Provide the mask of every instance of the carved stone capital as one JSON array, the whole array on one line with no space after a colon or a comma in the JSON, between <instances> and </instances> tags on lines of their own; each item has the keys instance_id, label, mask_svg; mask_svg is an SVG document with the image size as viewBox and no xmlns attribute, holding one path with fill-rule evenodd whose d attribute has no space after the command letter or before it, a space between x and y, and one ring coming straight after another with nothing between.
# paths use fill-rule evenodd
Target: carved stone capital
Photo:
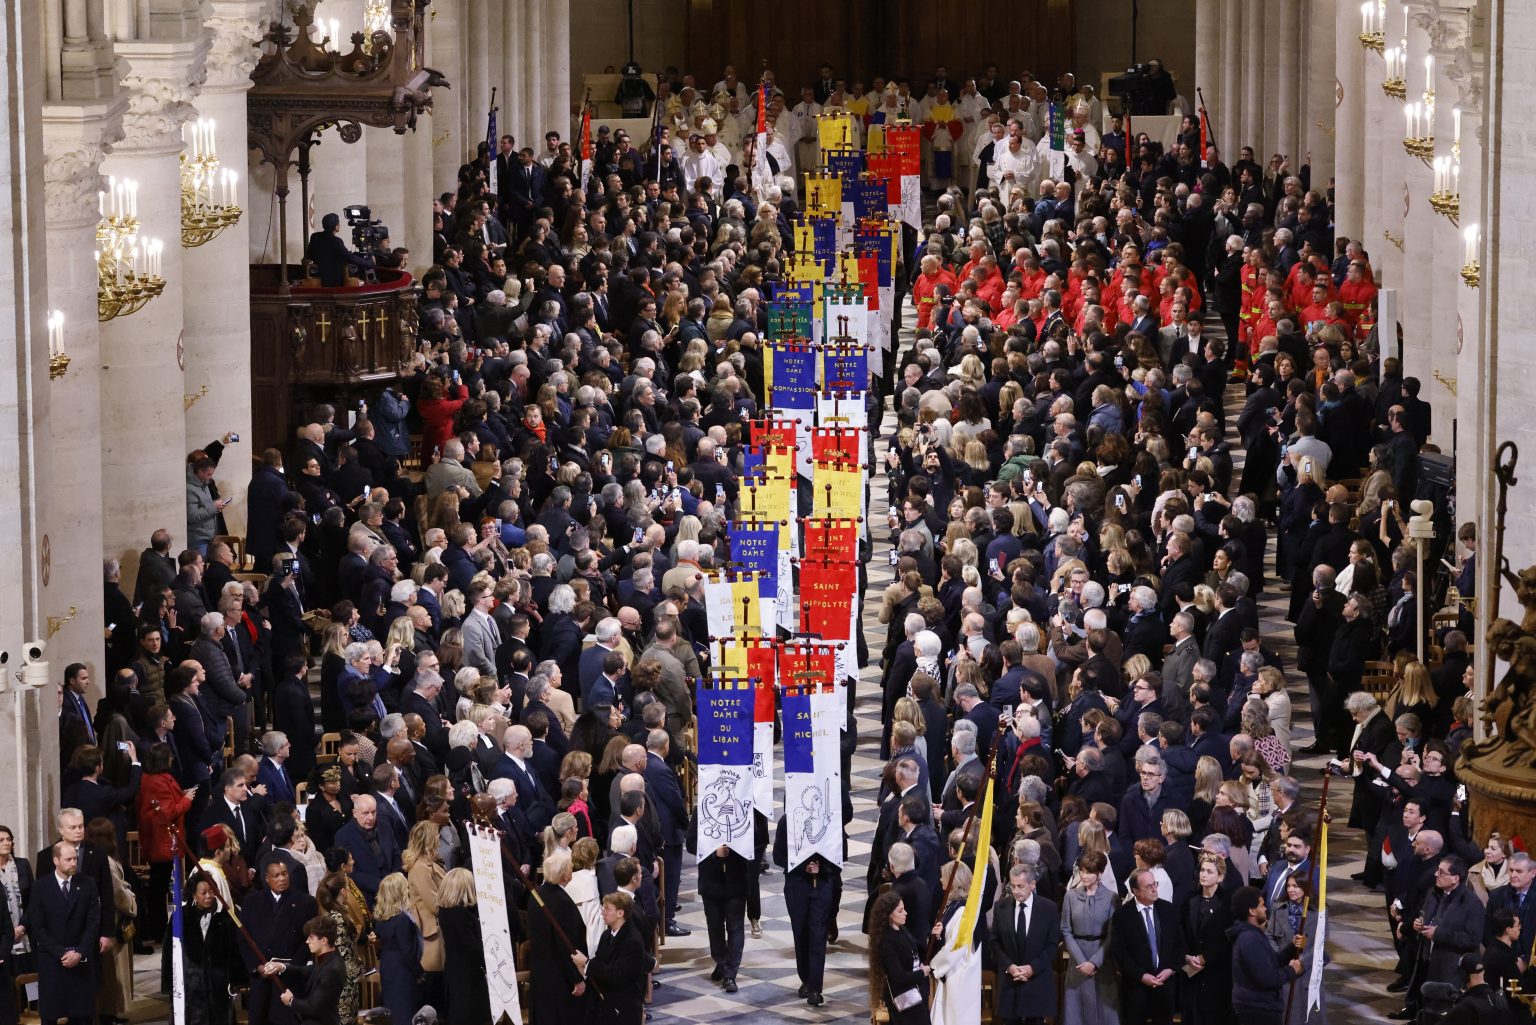
<instances>
[{"instance_id":1,"label":"carved stone capital","mask_svg":"<svg viewBox=\"0 0 1536 1025\"><path fill-rule=\"evenodd\" d=\"M209 42L206 38L192 42L129 42L117 44L118 53L129 67L121 83L128 96L128 106L124 118L125 139L119 150L146 151L180 149L182 126L198 117L194 102L206 78Z\"/></svg>"},{"instance_id":2,"label":"carved stone capital","mask_svg":"<svg viewBox=\"0 0 1536 1025\"><path fill-rule=\"evenodd\" d=\"M260 56L259 45L263 30L262 11L268 5L259 0L210 0L206 7L208 17L205 24L212 34L211 48L207 60L207 89L220 91L248 89L252 84L250 74Z\"/></svg>"},{"instance_id":3,"label":"carved stone capital","mask_svg":"<svg viewBox=\"0 0 1536 1025\"><path fill-rule=\"evenodd\" d=\"M123 121L127 97L119 96L106 103L84 106L59 103L44 104L42 116L45 164L44 177L47 223L50 228L92 226L98 219L98 193L103 187L100 169L102 162L114 145L124 138Z\"/></svg>"}]
</instances>

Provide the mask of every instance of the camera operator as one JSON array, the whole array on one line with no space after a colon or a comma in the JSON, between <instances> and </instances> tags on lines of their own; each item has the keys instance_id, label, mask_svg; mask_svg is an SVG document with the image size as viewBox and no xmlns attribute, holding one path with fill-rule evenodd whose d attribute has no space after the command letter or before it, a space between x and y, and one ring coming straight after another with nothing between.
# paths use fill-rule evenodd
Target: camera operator
<instances>
[{"instance_id":1,"label":"camera operator","mask_svg":"<svg viewBox=\"0 0 1536 1025\"><path fill-rule=\"evenodd\" d=\"M1460 971L1466 978L1467 984L1458 1001L1441 1019L1442 1025L1510 1025L1517 1020L1505 995L1486 982L1485 967L1481 958L1475 952L1464 955L1459 962Z\"/></svg>"},{"instance_id":2,"label":"camera operator","mask_svg":"<svg viewBox=\"0 0 1536 1025\"><path fill-rule=\"evenodd\" d=\"M374 258L364 253L351 252L340 235L340 216L332 211L322 217L322 231L311 234L306 251L306 258L314 263L323 287L346 287L346 268L350 265L363 274L375 269Z\"/></svg>"}]
</instances>

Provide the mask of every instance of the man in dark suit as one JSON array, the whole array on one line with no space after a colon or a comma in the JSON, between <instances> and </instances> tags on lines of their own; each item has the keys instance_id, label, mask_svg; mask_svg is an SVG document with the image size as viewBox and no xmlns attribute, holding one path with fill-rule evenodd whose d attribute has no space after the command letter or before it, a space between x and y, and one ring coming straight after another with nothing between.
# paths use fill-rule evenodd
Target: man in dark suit
<instances>
[{"instance_id":1,"label":"man in dark suit","mask_svg":"<svg viewBox=\"0 0 1536 1025\"><path fill-rule=\"evenodd\" d=\"M241 902L240 911L242 919L259 949L270 959L293 960L302 956L304 923L316 915L316 902L308 894L302 879L296 880L288 862L275 858L264 862L263 878L265 889L253 891ZM256 972L261 966L248 944L241 944L241 951L252 977L247 1006L251 1025L265 1025L269 1022L286 1022L291 1020L286 1008L280 1008L275 989L270 980Z\"/></svg>"},{"instance_id":2,"label":"man in dark suit","mask_svg":"<svg viewBox=\"0 0 1536 1025\"><path fill-rule=\"evenodd\" d=\"M1202 652L1203 657L1221 665L1227 655L1238 648L1244 623L1237 607L1239 596L1235 587L1229 583L1224 583L1216 590L1217 618L1209 624Z\"/></svg>"},{"instance_id":3,"label":"man in dark suit","mask_svg":"<svg viewBox=\"0 0 1536 1025\"><path fill-rule=\"evenodd\" d=\"M52 1022L67 1018L68 1025L88 1025L95 1020L95 1000L99 986L95 964L98 955L105 952L105 942L97 943L102 927L103 908L95 880L79 872L79 855L74 845L61 841L48 850L49 860L36 862L53 866L37 878L25 922L35 952L41 1021Z\"/></svg>"},{"instance_id":4,"label":"man in dark suit","mask_svg":"<svg viewBox=\"0 0 1536 1025\"><path fill-rule=\"evenodd\" d=\"M77 752L76 758L87 756L84 776L63 791L62 805L79 809L86 822L99 817L105 817L112 821L117 832L119 846L126 850L127 806L138 794L142 771L133 743L127 740L127 755L132 761L128 783L122 787L116 787L102 777L104 759L100 749L92 747Z\"/></svg>"},{"instance_id":5,"label":"man in dark suit","mask_svg":"<svg viewBox=\"0 0 1536 1025\"><path fill-rule=\"evenodd\" d=\"M1176 805L1166 790L1166 768L1163 762L1144 761L1139 767L1139 785L1133 785L1120 801L1119 830L1131 844L1142 839L1159 839L1161 835L1161 824L1163 813Z\"/></svg>"},{"instance_id":6,"label":"man in dark suit","mask_svg":"<svg viewBox=\"0 0 1536 1025\"><path fill-rule=\"evenodd\" d=\"M977 742L976 747L978 751L990 751L993 737L998 727L1000 712L998 708L982 701L976 688L968 683L955 687L955 703L961 709L964 718L975 723L977 727Z\"/></svg>"},{"instance_id":7,"label":"man in dark suit","mask_svg":"<svg viewBox=\"0 0 1536 1025\"><path fill-rule=\"evenodd\" d=\"M378 814L376 798L368 794L359 794L353 797L352 819L337 832L336 845L347 849L353 855L354 863L352 878L363 892L370 908L377 893L378 887L384 876L401 870L401 853L390 830L378 828Z\"/></svg>"},{"instance_id":8,"label":"man in dark suit","mask_svg":"<svg viewBox=\"0 0 1536 1025\"><path fill-rule=\"evenodd\" d=\"M920 783L919 791L904 798L898 803L897 824L902 834L897 841L909 844L916 854L916 871L930 890L930 908L938 908L941 900L940 867L942 861L940 839L930 823L932 808Z\"/></svg>"},{"instance_id":9,"label":"man in dark suit","mask_svg":"<svg viewBox=\"0 0 1536 1025\"><path fill-rule=\"evenodd\" d=\"M493 771L488 776L513 780L517 794L517 805L521 808L530 830L537 834L546 827L555 813L554 800L538 782L531 763L533 740L526 726L518 725L507 728L503 743L505 753L498 760Z\"/></svg>"},{"instance_id":10,"label":"man in dark suit","mask_svg":"<svg viewBox=\"0 0 1536 1025\"><path fill-rule=\"evenodd\" d=\"M446 760L448 752L448 729L436 707L436 700L443 687L443 680L436 667L424 668L419 659L413 685L403 697L401 703L401 714L415 714L421 716L426 732L421 742L433 753L440 765Z\"/></svg>"},{"instance_id":11,"label":"man in dark suit","mask_svg":"<svg viewBox=\"0 0 1536 1025\"><path fill-rule=\"evenodd\" d=\"M990 944L997 976L998 1017L1004 1021L1040 1020L1057 1014L1055 962L1061 939L1059 910L1055 903L1036 893L1039 868L1017 863L1009 870L1009 895L997 902L992 912Z\"/></svg>"},{"instance_id":12,"label":"man in dark suit","mask_svg":"<svg viewBox=\"0 0 1536 1025\"><path fill-rule=\"evenodd\" d=\"M1129 883L1133 900L1121 906L1114 914L1111 932L1111 952L1121 969L1121 1020L1127 1025L1166 1025L1172 1021L1174 973L1184 964L1181 937L1172 905L1159 897L1156 877L1150 871L1142 870L1133 874Z\"/></svg>"},{"instance_id":13,"label":"man in dark suit","mask_svg":"<svg viewBox=\"0 0 1536 1025\"><path fill-rule=\"evenodd\" d=\"M246 805L251 794L245 775L239 768L225 769L220 779L220 795L210 800L199 823L199 834L213 825L227 825L233 830L243 852L253 852L259 849L265 837L265 826L260 815Z\"/></svg>"},{"instance_id":14,"label":"man in dark suit","mask_svg":"<svg viewBox=\"0 0 1536 1025\"><path fill-rule=\"evenodd\" d=\"M508 184L505 186L508 198L508 220L520 236L526 234L536 215L536 211L543 206L545 199L546 174L544 168L535 161L532 149L525 147L519 151L517 166L510 171Z\"/></svg>"},{"instance_id":15,"label":"man in dark suit","mask_svg":"<svg viewBox=\"0 0 1536 1025\"><path fill-rule=\"evenodd\" d=\"M289 776L286 764L292 751L292 744L286 735L276 730L262 735L263 756L258 769L258 783L266 788L266 795L268 803L295 803L295 790L293 781ZM301 743L308 739L301 737Z\"/></svg>"},{"instance_id":16,"label":"man in dark suit","mask_svg":"<svg viewBox=\"0 0 1536 1025\"><path fill-rule=\"evenodd\" d=\"M1490 941L1495 938L1491 930L1491 921L1494 913L1501 909L1510 910L1520 922L1520 937L1536 943L1536 890L1532 884L1536 877L1536 863L1527 852L1513 853L1509 859L1509 885L1490 891L1487 908L1490 929L1485 930L1485 937Z\"/></svg>"},{"instance_id":17,"label":"man in dark suit","mask_svg":"<svg viewBox=\"0 0 1536 1025\"><path fill-rule=\"evenodd\" d=\"M932 924L933 897L929 887L916 866L917 856L915 848L902 839L890 846L886 857L891 889L900 894L908 915L908 928L913 930L913 934L926 936ZM915 931L922 928L921 934Z\"/></svg>"},{"instance_id":18,"label":"man in dark suit","mask_svg":"<svg viewBox=\"0 0 1536 1025\"><path fill-rule=\"evenodd\" d=\"M414 804L403 785L405 775L397 765L385 763L375 767L372 774L379 826L391 834L396 847L403 851L408 840L409 831L415 820ZM409 747L409 742L401 738L395 738L390 743L402 743Z\"/></svg>"},{"instance_id":19,"label":"man in dark suit","mask_svg":"<svg viewBox=\"0 0 1536 1025\"><path fill-rule=\"evenodd\" d=\"M659 818L664 846L662 853L664 867L668 907L663 909L668 936L684 936L690 933L674 920L678 907L683 848L688 820L688 811L676 772L665 761L670 742L669 736L664 729L655 729L646 736L647 760L643 774L646 784L647 801L655 807Z\"/></svg>"}]
</instances>

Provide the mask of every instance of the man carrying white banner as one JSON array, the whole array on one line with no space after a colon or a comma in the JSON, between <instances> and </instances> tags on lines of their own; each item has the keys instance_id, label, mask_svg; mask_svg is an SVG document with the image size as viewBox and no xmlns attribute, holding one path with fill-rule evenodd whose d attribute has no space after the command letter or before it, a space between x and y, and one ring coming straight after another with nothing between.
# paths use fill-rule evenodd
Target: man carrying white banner
<instances>
[{"instance_id":1,"label":"man carrying white banner","mask_svg":"<svg viewBox=\"0 0 1536 1025\"><path fill-rule=\"evenodd\" d=\"M700 686L698 693L698 789L696 851L698 862L698 887L708 923L710 954L716 965L711 977L728 993L737 992L736 975L742 959L747 898L756 862L753 807L752 758L756 689L752 681L716 681Z\"/></svg>"},{"instance_id":2,"label":"man carrying white banner","mask_svg":"<svg viewBox=\"0 0 1536 1025\"><path fill-rule=\"evenodd\" d=\"M516 1025L523 1023L508 917L499 838L495 832L472 825L467 827L468 843L473 866L477 909L485 957L485 965L492 1021L500 1021L504 1013Z\"/></svg>"}]
</instances>

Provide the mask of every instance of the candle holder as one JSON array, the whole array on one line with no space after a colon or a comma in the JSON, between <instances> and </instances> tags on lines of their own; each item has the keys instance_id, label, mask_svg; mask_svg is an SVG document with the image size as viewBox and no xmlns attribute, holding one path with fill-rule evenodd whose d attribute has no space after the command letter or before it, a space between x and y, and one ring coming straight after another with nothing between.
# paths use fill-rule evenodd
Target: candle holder
<instances>
[{"instance_id":1,"label":"candle holder","mask_svg":"<svg viewBox=\"0 0 1536 1025\"><path fill-rule=\"evenodd\" d=\"M98 320L102 322L134 314L164 291L165 279L159 275L161 243L147 239L141 247L138 237L139 222L128 207L113 213L104 213L96 229L98 277Z\"/></svg>"},{"instance_id":2,"label":"candle holder","mask_svg":"<svg viewBox=\"0 0 1536 1025\"><path fill-rule=\"evenodd\" d=\"M1407 93L1405 80L1400 77L1390 77L1383 81L1381 87L1384 93L1390 97L1399 100L1405 100Z\"/></svg>"},{"instance_id":3,"label":"candle holder","mask_svg":"<svg viewBox=\"0 0 1536 1025\"><path fill-rule=\"evenodd\" d=\"M1435 141L1433 135L1423 137L1408 137L1403 140L1404 151L1427 164L1432 164L1435 151Z\"/></svg>"},{"instance_id":4,"label":"candle holder","mask_svg":"<svg viewBox=\"0 0 1536 1025\"><path fill-rule=\"evenodd\" d=\"M1480 264L1475 260L1462 266L1460 273L1463 281L1470 288L1478 288L1480 284Z\"/></svg>"},{"instance_id":5,"label":"candle holder","mask_svg":"<svg viewBox=\"0 0 1536 1025\"><path fill-rule=\"evenodd\" d=\"M1385 51L1385 36L1383 32L1362 32L1358 37L1361 46L1368 51L1373 51L1379 54Z\"/></svg>"},{"instance_id":6,"label":"candle holder","mask_svg":"<svg viewBox=\"0 0 1536 1025\"><path fill-rule=\"evenodd\" d=\"M50 380L57 380L65 376L71 360L64 351L63 333L64 313L56 310L49 313L47 320L49 351L49 370Z\"/></svg>"},{"instance_id":7,"label":"candle holder","mask_svg":"<svg viewBox=\"0 0 1536 1025\"><path fill-rule=\"evenodd\" d=\"M1429 204L1435 212L1445 217L1454 224L1459 224L1459 194L1448 191L1435 191L1429 198Z\"/></svg>"},{"instance_id":8,"label":"candle holder","mask_svg":"<svg viewBox=\"0 0 1536 1025\"><path fill-rule=\"evenodd\" d=\"M243 211L235 203L237 175L226 169L220 176L220 163L214 143L213 121L200 121L183 129L188 138L188 148L181 153L179 160L181 196L181 243L183 248L195 248L205 244L239 221Z\"/></svg>"}]
</instances>

